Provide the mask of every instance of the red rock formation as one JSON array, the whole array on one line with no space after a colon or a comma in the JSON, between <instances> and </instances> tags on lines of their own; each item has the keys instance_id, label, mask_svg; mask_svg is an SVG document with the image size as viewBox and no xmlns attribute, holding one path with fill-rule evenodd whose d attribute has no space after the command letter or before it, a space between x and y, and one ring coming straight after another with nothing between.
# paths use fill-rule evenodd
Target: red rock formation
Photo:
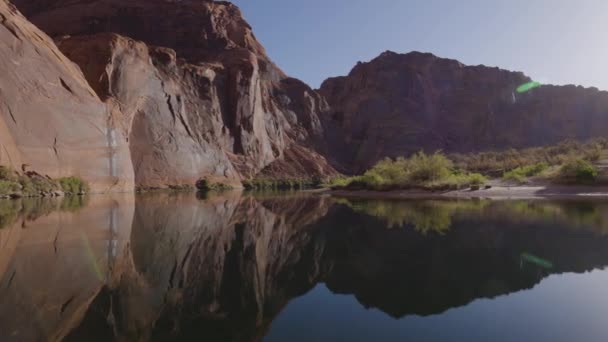
<instances>
[{"instance_id":1,"label":"red rock formation","mask_svg":"<svg viewBox=\"0 0 608 342\"><path fill-rule=\"evenodd\" d=\"M323 135L319 114L328 109L325 101L304 83L287 77L268 57L236 6L226 2L145 0L47 1L17 0L17 5L24 10L32 21L55 39L61 51L80 66L90 84L97 94L120 119L121 133L128 138L135 176L136 185L142 187L164 187L176 184L193 184L200 176L236 184L241 178L252 177L275 160L282 160L286 150L314 148ZM304 163L320 161L324 167L311 166L307 169L335 173L322 158L307 158Z\"/></svg>"},{"instance_id":2,"label":"red rock formation","mask_svg":"<svg viewBox=\"0 0 608 342\"><path fill-rule=\"evenodd\" d=\"M370 62L357 64L348 76L328 79L321 86L320 93L325 96L332 109L325 122L327 142L332 158L345 172L360 172L384 157L406 156L419 150L457 152L503 149L552 144L570 138L582 140L605 135L608 130L608 92L572 86L543 86L521 94L516 92L517 87L532 80L523 74L484 66L466 66L456 61L416 52L405 54L386 52Z\"/></svg>"},{"instance_id":3,"label":"red rock formation","mask_svg":"<svg viewBox=\"0 0 608 342\"><path fill-rule=\"evenodd\" d=\"M75 175L86 178L94 191L122 191L133 188L133 171L125 136L116 129L116 118L100 100L88 84L78 67L61 54L51 39L26 20L15 8L4 0L0 0L0 164L10 166L16 170L21 170L24 164L41 174L56 177Z\"/></svg>"}]
</instances>

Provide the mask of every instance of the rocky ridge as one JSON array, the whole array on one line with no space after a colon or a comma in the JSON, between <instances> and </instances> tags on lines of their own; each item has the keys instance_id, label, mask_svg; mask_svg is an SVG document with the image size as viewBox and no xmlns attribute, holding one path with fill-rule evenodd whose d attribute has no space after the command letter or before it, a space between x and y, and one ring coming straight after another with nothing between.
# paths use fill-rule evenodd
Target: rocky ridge
<instances>
[{"instance_id":1,"label":"rocky ridge","mask_svg":"<svg viewBox=\"0 0 608 342\"><path fill-rule=\"evenodd\" d=\"M608 128L608 93L594 88L544 85L525 92L517 92L518 88L533 80L522 73L483 66L467 66L455 60L440 58L431 54L415 52L404 54L387 51L371 61L357 64L347 76L327 79L318 90L327 100L331 108L330 115L323 116L326 142L333 165L346 172L362 172L384 157L408 156L418 151L470 152L549 145L569 139L582 140L606 135Z\"/></svg>"}]
</instances>

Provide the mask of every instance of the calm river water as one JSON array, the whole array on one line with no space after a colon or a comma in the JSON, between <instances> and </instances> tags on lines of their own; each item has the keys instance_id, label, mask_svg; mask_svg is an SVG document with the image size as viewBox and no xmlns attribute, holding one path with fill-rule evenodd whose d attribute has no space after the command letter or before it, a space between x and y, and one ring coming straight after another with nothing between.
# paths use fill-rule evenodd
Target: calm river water
<instances>
[{"instance_id":1,"label":"calm river water","mask_svg":"<svg viewBox=\"0 0 608 342\"><path fill-rule=\"evenodd\" d=\"M406 201L350 200L301 193L283 194L254 194L226 193L217 195L163 194L96 196L55 200L0 201L0 341L435 341L608 341L608 326L608 201L511 200L507 201L463 200L418 200Z\"/></svg>"}]
</instances>

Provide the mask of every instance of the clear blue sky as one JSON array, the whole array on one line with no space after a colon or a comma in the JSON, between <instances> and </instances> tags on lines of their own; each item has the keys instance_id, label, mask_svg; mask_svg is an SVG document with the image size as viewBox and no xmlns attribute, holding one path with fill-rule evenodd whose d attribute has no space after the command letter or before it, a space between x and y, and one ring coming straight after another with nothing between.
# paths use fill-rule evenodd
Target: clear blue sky
<instances>
[{"instance_id":1,"label":"clear blue sky","mask_svg":"<svg viewBox=\"0 0 608 342\"><path fill-rule=\"evenodd\" d=\"M316 88L327 77L347 74L357 61L368 61L384 51L407 52L414 50L433 53L439 56L457 59L466 64L474 65L481 64L520 71L544 83L592 86L608 91L608 0L335 0L233 0L241 9L270 56L285 72L306 82Z\"/></svg>"}]
</instances>

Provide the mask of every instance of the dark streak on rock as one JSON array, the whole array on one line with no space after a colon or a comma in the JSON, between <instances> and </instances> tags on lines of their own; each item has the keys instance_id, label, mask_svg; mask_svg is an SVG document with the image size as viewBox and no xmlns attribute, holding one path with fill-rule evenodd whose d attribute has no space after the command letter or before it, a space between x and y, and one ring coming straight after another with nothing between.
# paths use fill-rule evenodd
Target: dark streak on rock
<instances>
[{"instance_id":1,"label":"dark streak on rock","mask_svg":"<svg viewBox=\"0 0 608 342\"><path fill-rule=\"evenodd\" d=\"M10 107L8 107L8 104L6 107L8 111L8 112L12 119L15 124L17 124L16 118L15 117Z\"/></svg>"},{"instance_id":2,"label":"dark streak on rock","mask_svg":"<svg viewBox=\"0 0 608 342\"><path fill-rule=\"evenodd\" d=\"M16 274L16 271L12 271L14 272L12 273L7 285L7 287L8 289L11 285L14 278Z\"/></svg>"},{"instance_id":3,"label":"dark streak on rock","mask_svg":"<svg viewBox=\"0 0 608 342\"><path fill-rule=\"evenodd\" d=\"M60 312L62 314L64 313L66 309L69 305L75 298L75 296L71 296L64 304L62 304Z\"/></svg>"},{"instance_id":4,"label":"dark streak on rock","mask_svg":"<svg viewBox=\"0 0 608 342\"><path fill-rule=\"evenodd\" d=\"M61 84L63 88L64 88L69 92L72 94L74 94L73 90L72 90L62 78L59 78Z\"/></svg>"},{"instance_id":5,"label":"dark streak on rock","mask_svg":"<svg viewBox=\"0 0 608 342\"><path fill-rule=\"evenodd\" d=\"M57 246L58 238L60 230L58 230L55 237L53 242L54 250L55 254L57 254L58 250Z\"/></svg>"},{"instance_id":6,"label":"dark streak on rock","mask_svg":"<svg viewBox=\"0 0 608 342\"><path fill-rule=\"evenodd\" d=\"M57 157L60 155L58 155L57 142L57 137L54 138L53 148L54 152Z\"/></svg>"},{"instance_id":7,"label":"dark streak on rock","mask_svg":"<svg viewBox=\"0 0 608 342\"><path fill-rule=\"evenodd\" d=\"M14 28L9 25L6 23L7 19L4 15L0 14L0 24L2 24L15 38L19 40L20 38L17 34Z\"/></svg>"}]
</instances>

